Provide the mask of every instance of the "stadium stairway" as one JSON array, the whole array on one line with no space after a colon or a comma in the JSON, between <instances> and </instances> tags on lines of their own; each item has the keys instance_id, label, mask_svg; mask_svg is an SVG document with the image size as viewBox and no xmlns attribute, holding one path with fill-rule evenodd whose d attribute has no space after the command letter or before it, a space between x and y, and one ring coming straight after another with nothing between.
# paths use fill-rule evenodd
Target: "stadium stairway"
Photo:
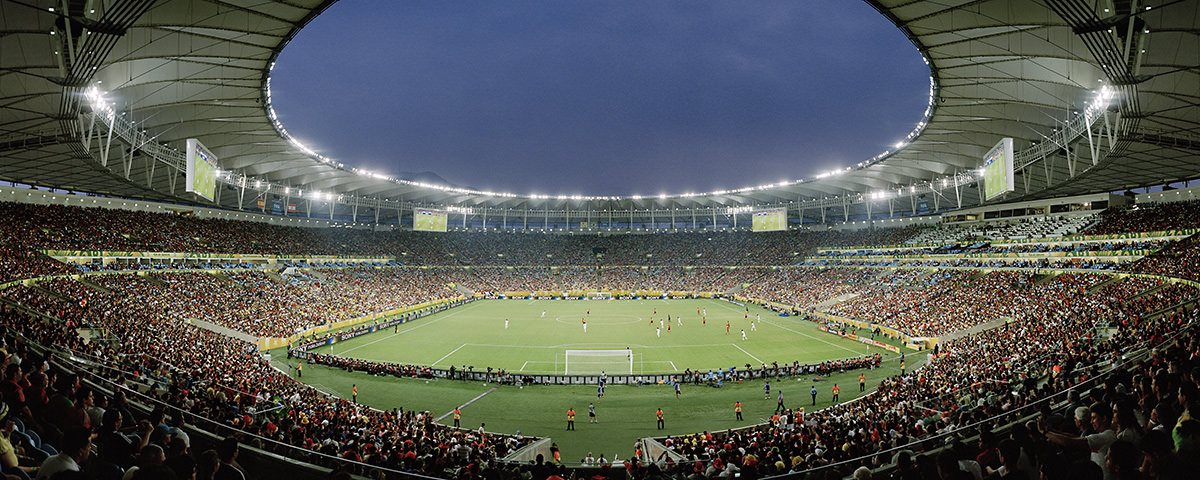
<instances>
[{"instance_id":1,"label":"stadium stairway","mask_svg":"<svg viewBox=\"0 0 1200 480\"><path fill-rule=\"evenodd\" d=\"M1133 296L1130 297L1123 302L1123 304L1128 304L1136 300L1147 296L1152 295L1159 291L1172 285L1172 284L1168 282L1164 282L1160 284L1151 288L1146 289Z\"/></svg>"},{"instance_id":2,"label":"stadium stairway","mask_svg":"<svg viewBox=\"0 0 1200 480\"><path fill-rule=\"evenodd\" d=\"M82 276L77 280L81 283L85 285L89 288L106 294L111 292L111 290L107 288L93 282L86 276Z\"/></svg>"},{"instance_id":3,"label":"stadium stairway","mask_svg":"<svg viewBox=\"0 0 1200 480\"><path fill-rule=\"evenodd\" d=\"M937 269L926 269L910 282L916 286L922 284L927 280L937 273Z\"/></svg>"},{"instance_id":4,"label":"stadium stairway","mask_svg":"<svg viewBox=\"0 0 1200 480\"><path fill-rule=\"evenodd\" d=\"M858 297L861 294L855 293L846 293L818 303L811 306L811 308L817 311L825 311L832 306Z\"/></svg>"},{"instance_id":5,"label":"stadium stairway","mask_svg":"<svg viewBox=\"0 0 1200 480\"><path fill-rule=\"evenodd\" d=\"M77 300L70 298L59 293L45 288L38 284L34 284L29 286L32 289L43 295L63 301L72 304L77 303Z\"/></svg>"},{"instance_id":6,"label":"stadium stairway","mask_svg":"<svg viewBox=\"0 0 1200 480\"><path fill-rule=\"evenodd\" d=\"M1034 286L1038 286L1049 282L1058 276L1060 274L1052 272L1036 276L1032 284Z\"/></svg>"},{"instance_id":7,"label":"stadium stairway","mask_svg":"<svg viewBox=\"0 0 1200 480\"><path fill-rule=\"evenodd\" d=\"M279 271L273 270L268 270L264 272L266 277L278 284L285 285L290 283L280 275Z\"/></svg>"},{"instance_id":8,"label":"stadium stairway","mask_svg":"<svg viewBox=\"0 0 1200 480\"><path fill-rule=\"evenodd\" d=\"M230 284L235 285L240 288L246 288L245 285L235 281L226 275L222 273L212 272L208 272L208 274L216 278L222 282Z\"/></svg>"},{"instance_id":9,"label":"stadium stairway","mask_svg":"<svg viewBox=\"0 0 1200 480\"><path fill-rule=\"evenodd\" d=\"M461 285L455 284L453 288L462 295L466 297L471 297L476 293L472 290Z\"/></svg>"},{"instance_id":10,"label":"stadium stairway","mask_svg":"<svg viewBox=\"0 0 1200 480\"><path fill-rule=\"evenodd\" d=\"M939 343L943 344L949 341L988 330L995 328L1001 327L1007 322L1012 320L1011 317L1002 317L965 329L939 336Z\"/></svg>"},{"instance_id":11,"label":"stadium stairway","mask_svg":"<svg viewBox=\"0 0 1200 480\"><path fill-rule=\"evenodd\" d=\"M1105 280L1091 287L1087 292L1088 294L1092 294L1100 291L1109 285L1110 285L1123 279L1123 277L1115 275L1111 275Z\"/></svg>"},{"instance_id":12,"label":"stadium stairway","mask_svg":"<svg viewBox=\"0 0 1200 480\"><path fill-rule=\"evenodd\" d=\"M308 269L303 272L310 277L315 281L324 284L329 283L328 277L322 272L318 269Z\"/></svg>"},{"instance_id":13,"label":"stadium stairway","mask_svg":"<svg viewBox=\"0 0 1200 480\"><path fill-rule=\"evenodd\" d=\"M189 317L187 320L193 325L225 336L245 341L257 345L258 341L258 337L222 326L198 319Z\"/></svg>"}]
</instances>

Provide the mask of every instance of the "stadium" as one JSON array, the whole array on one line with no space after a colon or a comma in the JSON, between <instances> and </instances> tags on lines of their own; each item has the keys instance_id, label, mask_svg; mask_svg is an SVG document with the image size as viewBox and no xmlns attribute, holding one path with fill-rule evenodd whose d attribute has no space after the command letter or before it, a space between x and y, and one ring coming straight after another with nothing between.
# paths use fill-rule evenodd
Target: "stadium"
<instances>
[{"instance_id":1,"label":"stadium","mask_svg":"<svg viewBox=\"0 0 1200 480\"><path fill-rule=\"evenodd\" d=\"M1200 332L1196 330L1200 280L1200 186L1200 55L1200 2L972 1L864 2L916 47L929 71L929 103L915 129L883 153L825 172L788 171L793 180L707 192L636 195L519 194L392 176L319 154L289 134L272 105L271 72L291 41L338 2L330 0L275 2L163 0L9 0L0 6L0 310L4 379L0 387L0 465L6 478L165 478L838 478L1193 478L1200 454Z\"/></svg>"}]
</instances>

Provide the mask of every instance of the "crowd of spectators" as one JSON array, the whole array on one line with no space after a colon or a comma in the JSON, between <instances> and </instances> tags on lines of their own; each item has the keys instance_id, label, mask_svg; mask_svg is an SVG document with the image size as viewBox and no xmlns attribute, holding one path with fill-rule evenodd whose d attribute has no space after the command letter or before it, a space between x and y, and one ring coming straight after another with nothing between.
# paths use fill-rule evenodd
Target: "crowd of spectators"
<instances>
[{"instance_id":1,"label":"crowd of spectators","mask_svg":"<svg viewBox=\"0 0 1200 480\"><path fill-rule=\"evenodd\" d=\"M1032 314L1003 326L946 343L925 368L912 374L885 379L872 395L816 413L786 412L771 423L748 431L705 433L664 439L687 460L668 465L666 475L677 478L715 477L731 471L754 477L830 466L819 478L842 478L861 465L870 469L897 465L894 478L953 478L963 459L974 460L983 449L959 443L944 453L924 453L945 443L920 443L922 439L955 432L961 437L1006 426L1014 418L999 415L1020 410L1105 372L1099 366L1139 347L1154 346L1194 321L1193 314L1171 314L1155 319L1129 320L1148 313L1146 305L1125 302L1124 288L1103 289L1089 294L1087 285L1096 283L1091 278L1065 279L1054 299L1029 305ZM1104 384L1092 396L1113 403L1141 402L1139 416L1127 416L1126 424L1137 422L1129 418L1150 419L1157 406L1174 398L1170 385L1148 398L1148 378L1160 379L1169 385L1192 384L1178 390L1196 392L1192 368L1200 366L1194 353L1200 346L1200 335L1191 329L1180 347L1162 352L1133 371L1141 375L1126 375L1125 365L1112 364L1115 380ZM1064 423L1047 414L1046 421L1027 427L1020 423L1011 428L1011 437L1021 442L1025 472L1049 471L1047 478L1062 478L1079 455L1070 449L1052 448L1040 430ZM1183 443L1157 445L1145 454L1176 461L1194 450L1200 431L1185 428ZM1117 329L1109 338L1097 338L1093 334L1098 323ZM1196 297L1196 291L1165 293L1180 302ZM1124 427L1135 430L1153 430L1158 424L1149 421ZM1139 460L1122 466L1136 470ZM1178 476L1154 476L1142 478L1185 478ZM999 470L1000 463L986 465ZM1104 467L1102 456L1096 470ZM945 474L937 475L940 464Z\"/></svg>"},{"instance_id":2,"label":"crowd of spectators","mask_svg":"<svg viewBox=\"0 0 1200 480\"><path fill-rule=\"evenodd\" d=\"M860 293L867 289L874 278L885 272L879 269L821 268L781 268L773 270L742 291L742 295L750 298L776 302L794 306L800 309L810 309L821 303L833 300L843 295Z\"/></svg>"},{"instance_id":3,"label":"crowd of spectators","mask_svg":"<svg viewBox=\"0 0 1200 480\"><path fill-rule=\"evenodd\" d=\"M817 245L901 243L911 229L877 230L863 233L807 232L598 236L376 233L337 229L322 231L128 211L4 204L0 228L0 260L6 280L60 274L71 270L27 248L206 252L399 254L413 265L526 265L530 267L453 269L361 268L311 270L284 276L259 271L183 272L62 278L7 288L0 295L17 306L0 306L2 324L21 336L8 339L3 365L18 365L31 387L20 396L3 392L10 414L50 441L69 445L76 427L93 424L90 415L63 415L51 398L77 399L80 411L100 403L117 412L128 395L143 395L197 417L209 419L271 441L395 469L444 476L482 477L495 459L519 445L523 439L438 426L430 412L378 411L325 395L270 367L248 343L187 324L183 319L199 318L252 334L287 334L303 326L456 294L449 283L478 287L483 291L549 284L568 289L614 284L662 287L752 284L744 294L809 308L845 294L859 296L836 311L914 332L937 335L1001 317L1012 319L1003 326L947 342L921 371L884 380L873 395L814 414L785 413L770 424L748 431L690 435L666 440L691 461L666 467L662 474L682 478L740 471L747 477L813 468L856 458L869 467L889 464L891 457L875 454L922 439L961 430L1004 412L1013 412L1107 372L1099 367L1137 348L1154 345L1191 325L1194 316L1170 311L1198 296L1193 287L1146 278L1109 279L1099 274L1071 273L1045 277L1036 272L908 271L860 268L719 269L704 265L783 265ZM1148 363L1123 367L1090 396L1139 414L1119 420L1122 430L1142 430L1147 438L1170 418L1180 418L1174 445L1142 447L1153 469L1182 461L1200 445L1200 430L1189 414L1196 409L1200 335L1189 329L1180 346L1155 351ZM80 385L76 378L48 373L20 337L100 362L117 393L109 397ZM1043 430L1068 428L1048 413L1042 422L1011 428L1027 467L1054 470L1073 457L1071 449L1039 437ZM1197 278L1191 239L1132 264L1131 271ZM1196 203L1169 206L1155 215L1120 211L1100 226L1128 231L1156 228L1158 215L1196 218ZM131 457L108 455L111 445L101 444L97 465L132 469ZM942 463L917 452L916 469ZM87 324L97 333L85 343L75 328ZM177 453L167 432L159 448ZM973 451L958 447L949 465ZM97 428L106 433L107 415L100 413ZM1122 459L1099 468L1128 468ZM1097 337L1097 325L1113 330Z\"/></svg>"},{"instance_id":4,"label":"crowd of spectators","mask_svg":"<svg viewBox=\"0 0 1200 480\"><path fill-rule=\"evenodd\" d=\"M949 244L933 247L837 250L823 250L816 253L813 258L876 257L915 256L920 255L985 255L1054 253L1077 254L1094 252L1157 251L1171 244L1171 241L1158 239L1154 240L1130 239L1121 241L1081 242L1055 244L1049 243L1007 244L993 244L986 242L966 244Z\"/></svg>"},{"instance_id":5,"label":"crowd of spectators","mask_svg":"<svg viewBox=\"0 0 1200 480\"><path fill-rule=\"evenodd\" d=\"M9 247L0 242L0 284L17 280L70 273L71 269L66 265L39 253L25 249Z\"/></svg>"},{"instance_id":6,"label":"crowd of spectators","mask_svg":"<svg viewBox=\"0 0 1200 480\"><path fill-rule=\"evenodd\" d=\"M113 276L104 285L113 289L106 294L75 281L60 281L55 290L78 299L98 322L92 326L103 335L86 344L68 324L32 317L17 308L5 307L0 312L3 325L41 344L52 345L79 357L97 359L112 368L108 380L187 412L273 441L289 443L301 450L283 450L286 455L305 459L304 451L318 452L405 471L425 472L450 477L467 468L477 468L524 442L520 439L475 431L451 429L433 423L431 413L399 410L377 411L321 393L276 370L260 357L253 345L171 319L172 305L147 298L141 294L168 287L137 276ZM35 414L23 420L41 434L54 439L54 430L43 426L57 416ZM74 381L64 395L73 399L80 388ZM274 444L262 445L271 448L280 448Z\"/></svg>"},{"instance_id":7,"label":"crowd of spectators","mask_svg":"<svg viewBox=\"0 0 1200 480\"><path fill-rule=\"evenodd\" d=\"M46 249L125 252L248 253L274 255L352 255L396 257L402 263L412 265L584 266L597 265L720 266L747 265L787 265L819 246L897 244L919 232L921 227L867 229L847 232L830 230L765 232L698 232L655 234L566 234L495 232L384 232L339 228L312 228L277 226L259 222L200 218L186 214L141 212L114 208L86 208L78 206L53 206L0 202L0 245L19 245L30 250ZM129 268L146 268L147 264L134 262Z\"/></svg>"},{"instance_id":8,"label":"crowd of spectators","mask_svg":"<svg viewBox=\"0 0 1200 480\"><path fill-rule=\"evenodd\" d=\"M1148 232L1200 228L1200 201L1186 201L1140 204L1123 207L1111 207L1102 212L1100 222L1085 231L1086 235L1103 235L1133 232Z\"/></svg>"},{"instance_id":9,"label":"crowd of spectators","mask_svg":"<svg viewBox=\"0 0 1200 480\"><path fill-rule=\"evenodd\" d=\"M1088 257L1017 259L1010 258L1002 259L958 258L924 259L880 259L847 257L849 258L809 260L796 265L798 266L821 267L883 267L892 268L896 267L929 269L934 268L996 269L1001 268L1011 268L1031 270L1054 269L1109 271L1115 271L1127 265L1109 260Z\"/></svg>"}]
</instances>

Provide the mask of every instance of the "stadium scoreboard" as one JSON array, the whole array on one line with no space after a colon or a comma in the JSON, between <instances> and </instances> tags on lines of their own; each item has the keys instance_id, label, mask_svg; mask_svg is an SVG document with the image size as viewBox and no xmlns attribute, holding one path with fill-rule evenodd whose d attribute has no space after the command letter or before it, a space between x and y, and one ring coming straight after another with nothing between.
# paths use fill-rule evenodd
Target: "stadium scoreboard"
<instances>
[{"instance_id":1,"label":"stadium scoreboard","mask_svg":"<svg viewBox=\"0 0 1200 480\"><path fill-rule=\"evenodd\" d=\"M414 216L413 227L414 231L422 231L447 232L447 212L442 210L423 208L414 208Z\"/></svg>"},{"instance_id":2,"label":"stadium scoreboard","mask_svg":"<svg viewBox=\"0 0 1200 480\"><path fill-rule=\"evenodd\" d=\"M778 231L787 229L787 219L786 208L782 207L778 208L772 208L755 210L752 214L752 231L757 232Z\"/></svg>"},{"instance_id":3,"label":"stadium scoreboard","mask_svg":"<svg viewBox=\"0 0 1200 480\"><path fill-rule=\"evenodd\" d=\"M214 201L217 170L217 157L196 139L192 138L186 140L186 155L185 190L210 201Z\"/></svg>"},{"instance_id":4,"label":"stadium scoreboard","mask_svg":"<svg viewBox=\"0 0 1200 480\"><path fill-rule=\"evenodd\" d=\"M988 152L984 158L984 184L985 196L984 201L988 201L1001 195L1015 190L1013 152L1013 138L1002 138L999 143Z\"/></svg>"}]
</instances>

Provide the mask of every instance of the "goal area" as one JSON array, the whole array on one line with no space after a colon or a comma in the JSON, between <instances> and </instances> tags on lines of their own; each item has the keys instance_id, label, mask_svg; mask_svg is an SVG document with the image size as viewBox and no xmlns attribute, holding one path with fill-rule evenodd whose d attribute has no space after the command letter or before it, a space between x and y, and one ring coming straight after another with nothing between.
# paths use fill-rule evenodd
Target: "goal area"
<instances>
[{"instance_id":1,"label":"goal area","mask_svg":"<svg viewBox=\"0 0 1200 480\"><path fill-rule=\"evenodd\" d=\"M625 349L623 350L566 350L564 356L563 373L569 375L582 375L608 373L613 374L634 374L635 355L640 361L640 354L634 354L631 350Z\"/></svg>"}]
</instances>

